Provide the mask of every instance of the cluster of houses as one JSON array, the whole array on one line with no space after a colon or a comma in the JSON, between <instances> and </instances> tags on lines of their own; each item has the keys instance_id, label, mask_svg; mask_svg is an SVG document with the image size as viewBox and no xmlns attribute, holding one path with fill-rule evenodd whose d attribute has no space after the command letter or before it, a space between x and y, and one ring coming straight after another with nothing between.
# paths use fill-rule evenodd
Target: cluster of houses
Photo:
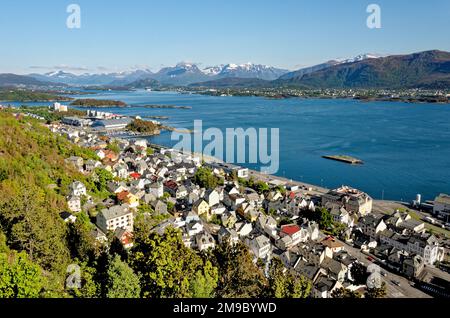
<instances>
[{"instance_id":1,"label":"cluster of houses","mask_svg":"<svg viewBox=\"0 0 450 318\"><path fill-rule=\"evenodd\" d=\"M408 213L399 211L395 211L391 216L370 214L359 219L353 237L355 241L355 245L369 251L377 257L390 268L411 277L417 278L423 269L425 265L433 266L437 262L444 261L445 251L438 239L432 234L426 232L423 222L412 219ZM411 264L414 264L413 271L411 269Z\"/></svg>"},{"instance_id":2,"label":"cluster of houses","mask_svg":"<svg viewBox=\"0 0 450 318\"><path fill-rule=\"evenodd\" d=\"M119 154L109 150L107 139L87 129L59 124L49 125L51 131L63 135L76 144L94 150L99 160L84 160L79 157L66 158L66 162L88 176L98 167L109 171L116 178L106 185L112 196L100 203L105 207L96 215L96 229L91 233L97 241L106 243L109 231L128 249L133 245L133 221L141 205L148 205L153 210L151 214L164 216L153 230L162 234L168 226L180 229L185 246L202 251L210 249L224 242L232 244L243 242L253 254L255 263L258 259L268 262L275 257L280 259L288 270L308 278L313 283L313 297L330 297L334 290L341 287L355 289L350 270L357 260L345 250L342 242L321 232L317 223L304 217L304 212L315 213L317 205L329 209L334 222L343 224L347 241L375 255L406 275L416 277L425 265L431 265L443 258L443 252L434 236L426 233L423 223L412 220L407 213L397 212L390 216L378 216L372 212L372 198L365 193L346 186L333 190L319 197L297 188L285 186L286 191L281 191L278 184L263 194L225 177L234 171L239 177L248 178L248 169L216 163L206 163L198 156L163 148L148 151L146 140L115 139L115 144L120 149ZM70 185L67 203L70 213L61 214L65 220L73 222L77 213L85 209L82 203L89 205L95 204L82 183L77 180ZM210 189L202 188L193 182L193 177L198 168L203 165L208 166L215 175L224 179L224 183Z\"/></svg>"}]
</instances>

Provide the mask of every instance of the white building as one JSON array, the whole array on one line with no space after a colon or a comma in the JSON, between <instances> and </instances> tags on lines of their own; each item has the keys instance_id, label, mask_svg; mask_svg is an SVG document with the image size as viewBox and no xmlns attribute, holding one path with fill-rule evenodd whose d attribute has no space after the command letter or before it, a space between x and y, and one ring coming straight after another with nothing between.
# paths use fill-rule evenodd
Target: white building
<instances>
[{"instance_id":1,"label":"white building","mask_svg":"<svg viewBox=\"0 0 450 318\"><path fill-rule=\"evenodd\" d=\"M440 194L439 196L435 198L434 204L433 211L434 214L441 217L442 218L447 222L449 222L450 210L450 195L444 194Z\"/></svg>"},{"instance_id":2,"label":"white building","mask_svg":"<svg viewBox=\"0 0 450 318\"><path fill-rule=\"evenodd\" d=\"M118 228L123 228L129 232L133 232L133 214L128 205L125 204L120 206L116 205L108 209L103 209L97 216L96 222L98 227L105 233L109 231L114 231Z\"/></svg>"},{"instance_id":3,"label":"white building","mask_svg":"<svg viewBox=\"0 0 450 318\"><path fill-rule=\"evenodd\" d=\"M367 194L359 190L345 186L330 191L322 196L322 206L326 206L328 204L332 204L342 206L344 206L347 211L351 213L358 214L362 216L369 214L372 210L373 199Z\"/></svg>"},{"instance_id":4,"label":"white building","mask_svg":"<svg viewBox=\"0 0 450 318\"><path fill-rule=\"evenodd\" d=\"M151 184L148 187L148 193L153 195L157 198L163 197L164 191L163 183L159 182L156 182Z\"/></svg>"},{"instance_id":5,"label":"white building","mask_svg":"<svg viewBox=\"0 0 450 318\"><path fill-rule=\"evenodd\" d=\"M71 196L78 196L78 197L82 196L86 196L87 194L86 188L84 184L83 183L79 181L75 181L70 185L69 190Z\"/></svg>"},{"instance_id":6,"label":"white building","mask_svg":"<svg viewBox=\"0 0 450 318\"><path fill-rule=\"evenodd\" d=\"M271 245L270 241L266 236L262 235L261 235L249 240L248 239L248 244L255 257L260 258L264 258L270 253L271 249Z\"/></svg>"},{"instance_id":7,"label":"white building","mask_svg":"<svg viewBox=\"0 0 450 318\"><path fill-rule=\"evenodd\" d=\"M73 212L80 212L81 210L81 201L79 197L77 196L72 196L68 198L67 202L69 210Z\"/></svg>"},{"instance_id":8,"label":"white building","mask_svg":"<svg viewBox=\"0 0 450 318\"><path fill-rule=\"evenodd\" d=\"M50 108L54 111L63 112L67 112L68 110L68 106L60 104L59 102L55 102Z\"/></svg>"}]
</instances>

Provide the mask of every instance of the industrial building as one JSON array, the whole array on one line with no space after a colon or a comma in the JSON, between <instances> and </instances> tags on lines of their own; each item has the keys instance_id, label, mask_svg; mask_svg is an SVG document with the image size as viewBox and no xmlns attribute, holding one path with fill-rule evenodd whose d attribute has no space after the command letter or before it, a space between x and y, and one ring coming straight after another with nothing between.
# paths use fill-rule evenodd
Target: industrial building
<instances>
[{"instance_id":1,"label":"industrial building","mask_svg":"<svg viewBox=\"0 0 450 318\"><path fill-rule=\"evenodd\" d=\"M101 120L95 121L92 127L98 130L118 130L125 129L126 126L132 122L132 118L118 118L120 119L115 119Z\"/></svg>"}]
</instances>

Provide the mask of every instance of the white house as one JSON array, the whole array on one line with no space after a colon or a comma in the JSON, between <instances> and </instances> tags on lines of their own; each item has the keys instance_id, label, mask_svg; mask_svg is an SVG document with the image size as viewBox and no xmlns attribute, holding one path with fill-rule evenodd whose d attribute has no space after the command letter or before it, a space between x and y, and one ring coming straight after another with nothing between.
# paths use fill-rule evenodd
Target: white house
<instances>
[{"instance_id":1,"label":"white house","mask_svg":"<svg viewBox=\"0 0 450 318\"><path fill-rule=\"evenodd\" d=\"M271 245L270 241L266 236L262 235L261 235L249 240L248 239L248 244L255 257L260 258L264 258L270 253L271 249Z\"/></svg>"},{"instance_id":2,"label":"white house","mask_svg":"<svg viewBox=\"0 0 450 318\"><path fill-rule=\"evenodd\" d=\"M164 188L162 183L160 182L156 182L151 184L148 186L148 193L152 194L157 198L159 198L163 196L164 192Z\"/></svg>"},{"instance_id":3,"label":"white house","mask_svg":"<svg viewBox=\"0 0 450 318\"><path fill-rule=\"evenodd\" d=\"M71 196L78 196L78 197L82 196L86 196L87 193L85 185L82 182L78 181L74 181L69 187L69 191Z\"/></svg>"},{"instance_id":4,"label":"white house","mask_svg":"<svg viewBox=\"0 0 450 318\"><path fill-rule=\"evenodd\" d=\"M214 189L215 190L210 190L206 192L205 196L205 200L208 204L211 207L215 205L220 203L220 196L218 192Z\"/></svg>"},{"instance_id":5,"label":"white house","mask_svg":"<svg viewBox=\"0 0 450 318\"><path fill-rule=\"evenodd\" d=\"M123 228L129 232L133 232L133 214L128 205L125 204L120 206L116 205L108 209L104 209L97 215L96 219L96 223L99 228L105 233L109 231L114 231L118 228Z\"/></svg>"},{"instance_id":6,"label":"white house","mask_svg":"<svg viewBox=\"0 0 450 318\"><path fill-rule=\"evenodd\" d=\"M196 235L196 241L198 249L201 251L209 249L213 249L215 246L215 241L211 234L207 233L208 232L204 232Z\"/></svg>"},{"instance_id":7,"label":"white house","mask_svg":"<svg viewBox=\"0 0 450 318\"><path fill-rule=\"evenodd\" d=\"M68 196L67 204L70 211L75 212L80 212L81 210L81 202L80 197L76 196L70 196L69 198Z\"/></svg>"}]
</instances>

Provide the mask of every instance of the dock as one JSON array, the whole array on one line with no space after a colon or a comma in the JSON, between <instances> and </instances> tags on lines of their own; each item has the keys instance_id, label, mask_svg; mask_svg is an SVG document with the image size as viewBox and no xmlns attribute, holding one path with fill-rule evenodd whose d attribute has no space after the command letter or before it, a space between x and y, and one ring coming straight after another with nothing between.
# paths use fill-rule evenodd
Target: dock
<instances>
[{"instance_id":1,"label":"dock","mask_svg":"<svg viewBox=\"0 0 450 318\"><path fill-rule=\"evenodd\" d=\"M325 155L327 156L322 156L322 158L338 161L346 163L356 165L360 165L365 163L361 160L360 159L345 155Z\"/></svg>"}]
</instances>

